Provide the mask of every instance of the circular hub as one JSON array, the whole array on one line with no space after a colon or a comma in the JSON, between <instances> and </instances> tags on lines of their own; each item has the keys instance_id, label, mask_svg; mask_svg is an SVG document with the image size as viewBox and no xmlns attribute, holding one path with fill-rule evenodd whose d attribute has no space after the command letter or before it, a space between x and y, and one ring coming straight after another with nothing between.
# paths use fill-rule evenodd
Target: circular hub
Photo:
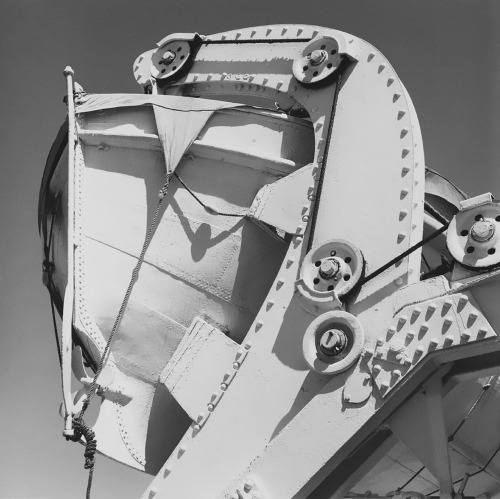
<instances>
[{"instance_id":1,"label":"circular hub","mask_svg":"<svg viewBox=\"0 0 500 499\"><path fill-rule=\"evenodd\" d=\"M154 52L151 58L151 75L158 80L167 79L180 71L189 59L190 53L190 43L184 40L171 40Z\"/></svg>"},{"instance_id":2,"label":"circular hub","mask_svg":"<svg viewBox=\"0 0 500 499\"><path fill-rule=\"evenodd\" d=\"M361 324L352 314L342 311L331 311L323 314L316 318L306 330L303 341L303 349L304 357L310 367L317 372L327 374L334 374L345 370L355 362L361 353L364 343L364 334Z\"/></svg>"},{"instance_id":3,"label":"circular hub","mask_svg":"<svg viewBox=\"0 0 500 499\"><path fill-rule=\"evenodd\" d=\"M328 37L324 37L313 41L307 45L299 56L293 63L293 74L298 81L305 84L318 82L332 75L337 68L341 61L341 57L339 53L339 44L334 38Z\"/></svg>"},{"instance_id":4,"label":"circular hub","mask_svg":"<svg viewBox=\"0 0 500 499\"><path fill-rule=\"evenodd\" d=\"M447 232L447 245L452 257L464 266L476 268L486 268L500 264L499 234L500 216L500 207L498 203L489 202L457 213L451 222Z\"/></svg>"}]
</instances>

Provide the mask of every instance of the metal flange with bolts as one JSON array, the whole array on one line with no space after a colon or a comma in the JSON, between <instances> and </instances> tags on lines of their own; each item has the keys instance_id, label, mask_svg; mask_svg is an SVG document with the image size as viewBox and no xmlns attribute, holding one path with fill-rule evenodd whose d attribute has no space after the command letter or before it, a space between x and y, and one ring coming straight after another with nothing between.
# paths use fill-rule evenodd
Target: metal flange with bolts
<instances>
[{"instance_id":1,"label":"metal flange with bolts","mask_svg":"<svg viewBox=\"0 0 500 499\"><path fill-rule=\"evenodd\" d=\"M304 258L300 271L300 277L296 284L298 290L304 298L304 307L341 308L340 298L348 294L358 283L363 273L364 265L363 257L360 250L353 244L348 241L339 239L332 239L310 250Z\"/></svg>"},{"instance_id":2,"label":"metal flange with bolts","mask_svg":"<svg viewBox=\"0 0 500 499\"><path fill-rule=\"evenodd\" d=\"M500 264L500 203L494 201L491 193L487 193L461 202L461 209L451 221L447 235L447 246L454 259L466 267L486 269Z\"/></svg>"},{"instance_id":3,"label":"metal flange with bolts","mask_svg":"<svg viewBox=\"0 0 500 499\"><path fill-rule=\"evenodd\" d=\"M357 360L362 351L364 343L364 331L359 321L352 314L339 310L323 313L316 318L306 330L303 340L303 351L306 362L315 371L323 374L334 375L347 369Z\"/></svg>"}]
</instances>

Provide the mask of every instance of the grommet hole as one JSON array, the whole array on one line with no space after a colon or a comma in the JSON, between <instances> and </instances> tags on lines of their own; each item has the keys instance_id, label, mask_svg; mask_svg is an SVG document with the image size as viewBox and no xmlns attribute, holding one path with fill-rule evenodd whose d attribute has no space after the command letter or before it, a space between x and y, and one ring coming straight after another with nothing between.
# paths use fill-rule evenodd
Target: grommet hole
<instances>
[{"instance_id":1,"label":"grommet hole","mask_svg":"<svg viewBox=\"0 0 500 499\"><path fill-rule=\"evenodd\" d=\"M473 253L475 249L473 246L469 246L466 251L468 252L466 253Z\"/></svg>"},{"instance_id":2,"label":"grommet hole","mask_svg":"<svg viewBox=\"0 0 500 499\"><path fill-rule=\"evenodd\" d=\"M315 266L317 267L321 266L321 261L319 260L315 262Z\"/></svg>"},{"instance_id":3,"label":"grommet hole","mask_svg":"<svg viewBox=\"0 0 500 499\"><path fill-rule=\"evenodd\" d=\"M319 278L314 278L313 283L315 284L319 284L320 280Z\"/></svg>"},{"instance_id":4,"label":"grommet hole","mask_svg":"<svg viewBox=\"0 0 500 499\"><path fill-rule=\"evenodd\" d=\"M327 63L327 68L330 69L334 66L332 65L334 64L330 63L328 65Z\"/></svg>"},{"instance_id":5,"label":"grommet hole","mask_svg":"<svg viewBox=\"0 0 500 499\"><path fill-rule=\"evenodd\" d=\"M478 221L480 221L484 219L482 214L479 214L475 216L475 220Z\"/></svg>"},{"instance_id":6,"label":"grommet hole","mask_svg":"<svg viewBox=\"0 0 500 499\"><path fill-rule=\"evenodd\" d=\"M323 51L326 47L326 45L322 45L321 48Z\"/></svg>"},{"instance_id":7,"label":"grommet hole","mask_svg":"<svg viewBox=\"0 0 500 499\"><path fill-rule=\"evenodd\" d=\"M348 274L347 274L343 276L343 279L346 281L350 280L351 276Z\"/></svg>"},{"instance_id":8,"label":"grommet hole","mask_svg":"<svg viewBox=\"0 0 500 499\"><path fill-rule=\"evenodd\" d=\"M465 229L461 231L461 236L467 236L469 232L467 229Z\"/></svg>"},{"instance_id":9,"label":"grommet hole","mask_svg":"<svg viewBox=\"0 0 500 499\"><path fill-rule=\"evenodd\" d=\"M495 220L498 222L500 222L500 215L496 217L495 216Z\"/></svg>"},{"instance_id":10,"label":"grommet hole","mask_svg":"<svg viewBox=\"0 0 500 499\"><path fill-rule=\"evenodd\" d=\"M347 257L344 259L345 263L349 263L353 260L352 259L351 257Z\"/></svg>"},{"instance_id":11,"label":"grommet hole","mask_svg":"<svg viewBox=\"0 0 500 499\"><path fill-rule=\"evenodd\" d=\"M303 71L307 71L308 70L308 66L306 65L304 66L303 67Z\"/></svg>"},{"instance_id":12,"label":"grommet hole","mask_svg":"<svg viewBox=\"0 0 500 499\"><path fill-rule=\"evenodd\" d=\"M330 291L334 290L334 286L333 285L329 285L327 289L329 291Z\"/></svg>"},{"instance_id":13,"label":"grommet hole","mask_svg":"<svg viewBox=\"0 0 500 499\"><path fill-rule=\"evenodd\" d=\"M317 76L319 74L318 71L315 71L313 74L313 76Z\"/></svg>"},{"instance_id":14,"label":"grommet hole","mask_svg":"<svg viewBox=\"0 0 500 499\"><path fill-rule=\"evenodd\" d=\"M331 55L337 54L335 53L337 52L335 49L331 51Z\"/></svg>"},{"instance_id":15,"label":"grommet hole","mask_svg":"<svg viewBox=\"0 0 500 499\"><path fill-rule=\"evenodd\" d=\"M496 250L495 248L491 248L487 250L488 254L493 255L491 254L495 254Z\"/></svg>"}]
</instances>

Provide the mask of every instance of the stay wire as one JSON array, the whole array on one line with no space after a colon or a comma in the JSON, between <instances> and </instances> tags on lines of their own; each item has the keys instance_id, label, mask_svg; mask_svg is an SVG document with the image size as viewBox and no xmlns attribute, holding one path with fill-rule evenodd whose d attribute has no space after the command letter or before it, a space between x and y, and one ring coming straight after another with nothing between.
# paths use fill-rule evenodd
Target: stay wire
<instances>
[{"instance_id":1,"label":"stay wire","mask_svg":"<svg viewBox=\"0 0 500 499\"><path fill-rule=\"evenodd\" d=\"M62 357L58 331L56 317L54 302L54 300L52 296L52 292L49 290L50 299L51 307L51 312L53 324L53 328L54 330L57 348L57 351L60 365L62 368Z\"/></svg>"},{"instance_id":2,"label":"stay wire","mask_svg":"<svg viewBox=\"0 0 500 499\"><path fill-rule=\"evenodd\" d=\"M485 465L475 472L467 475L469 479L485 471L486 469L494 458L498 453L500 450L500 444L493 453L485 464ZM426 497L432 496L435 493L440 491L440 489L438 488L427 494L426 493ZM461 478L454 481L453 480L453 485L455 485L463 481L464 479L465 478Z\"/></svg>"},{"instance_id":3,"label":"stay wire","mask_svg":"<svg viewBox=\"0 0 500 499\"><path fill-rule=\"evenodd\" d=\"M494 375L489 378L487 383L483 386L479 395L474 402L466 415L448 439L448 442L452 442L456 434L465 423L472 413L476 408L480 401L486 393L491 386L491 384L495 376Z\"/></svg>"},{"instance_id":4,"label":"stay wire","mask_svg":"<svg viewBox=\"0 0 500 499\"><path fill-rule=\"evenodd\" d=\"M461 428L477 407L480 401L490 387L493 380L495 377L494 375L489 378L487 383L483 386L479 395L475 400L471 406L469 410L457 427L453 432L448 439L448 442L452 442L455 436ZM494 457L500 450L500 444L499 446L481 469L467 476L470 478L484 471L490 463ZM424 465L410 480L402 486L397 489L398 491L401 490L419 474L425 467ZM465 478L461 478L454 481L453 486L463 481ZM430 496L439 491L439 489L436 489L425 496Z\"/></svg>"},{"instance_id":5,"label":"stay wire","mask_svg":"<svg viewBox=\"0 0 500 499\"><path fill-rule=\"evenodd\" d=\"M413 476L412 476L401 486L397 488L397 490L398 492L405 488L408 485L416 478L420 475L420 474L425 468L425 466L422 466L419 470L415 472Z\"/></svg>"},{"instance_id":6,"label":"stay wire","mask_svg":"<svg viewBox=\"0 0 500 499\"><path fill-rule=\"evenodd\" d=\"M334 123L339 95L342 84L343 76L351 61L345 56L340 63L336 71L336 82L332 107L328 128L324 152L323 158L318 181L318 185L316 193L316 200L313 207L311 226L307 248L307 252L311 249L313 242L313 238L316 226L317 218L322 191L329 149L332 138Z\"/></svg>"},{"instance_id":7,"label":"stay wire","mask_svg":"<svg viewBox=\"0 0 500 499\"><path fill-rule=\"evenodd\" d=\"M245 216L245 214L231 213L218 212L218 211L202 202L198 196L194 193L180 177L175 171L173 174L181 184L194 199L209 213L213 215L216 215L230 217L240 217L240 218Z\"/></svg>"},{"instance_id":8,"label":"stay wire","mask_svg":"<svg viewBox=\"0 0 500 499\"><path fill-rule=\"evenodd\" d=\"M62 368L62 355L56 318L53 294L54 290L53 282L52 280L53 264L50 260L50 252L52 247L54 223L57 207L54 207L52 211L51 223L49 233L49 237L44 239L44 259L42 267L45 275L46 272L47 278L46 286L49 292L51 307L51 312L53 324L53 328L56 342L57 350L60 365Z\"/></svg>"},{"instance_id":9,"label":"stay wire","mask_svg":"<svg viewBox=\"0 0 500 499\"><path fill-rule=\"evenodd\" d=\"M358 285L361 286L373 279L398 262L402 259L409 255L413 252L426 244L447 230L449 223L446 224L402 253L372 273L362 279Z\"/></svg>"}]
</instances>

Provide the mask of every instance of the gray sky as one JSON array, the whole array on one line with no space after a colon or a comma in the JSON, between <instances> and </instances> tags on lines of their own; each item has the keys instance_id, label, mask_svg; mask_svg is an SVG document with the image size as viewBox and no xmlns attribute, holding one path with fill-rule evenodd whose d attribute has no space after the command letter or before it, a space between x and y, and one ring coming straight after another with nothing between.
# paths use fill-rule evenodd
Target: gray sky
<instances>
[{"instance_id":1,"label":"gray sky","mask_svg":"<svg viewBox=\"0 0 500 499\"><path fill-rule=\"evenodd\" d=\"M73 66L76 80L90 93L139 92L131 71L135 58L170 32L195 32L209 34L241 27L278 23L317 24L346 31L367 40L384 53L399 74L415 105L422 129L427 165L444 174L472 196L489 190L500 198L500 175L497 169L500 157L500 68L498 52L500 37L500 3L496 0L328 0L246 0L148 1L0 0L0 138L1 146L0 193L0 255L4 263L0 266L0 443L0 498L62 498L85 497L87 473L83 468L83 447L64 440L58 409L61 399L59 368L51 323L49 297L41 282L41 243L37 233L36 214L39 185L47 153L65 115L63 67ZM139 498L150 478L98 455L92 498Z\"/></svg>"}]
</instances>

